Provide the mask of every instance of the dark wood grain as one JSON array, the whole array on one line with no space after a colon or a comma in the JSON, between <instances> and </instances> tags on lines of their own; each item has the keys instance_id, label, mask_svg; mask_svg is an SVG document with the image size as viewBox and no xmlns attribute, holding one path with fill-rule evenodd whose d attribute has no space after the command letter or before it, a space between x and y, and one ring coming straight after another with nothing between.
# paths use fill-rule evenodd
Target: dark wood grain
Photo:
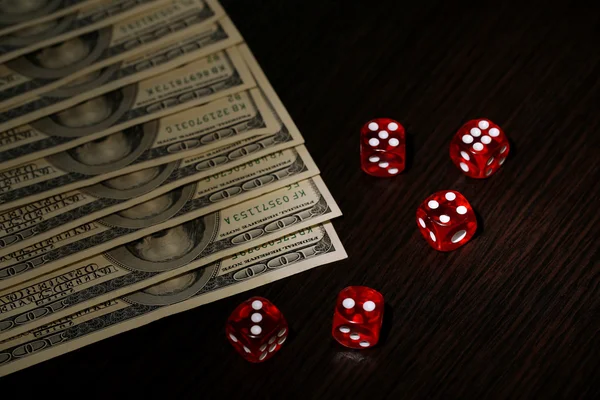
<instances>
[{"instance_id":1,"label":"dark wood grain","mask_svg":"<svg viewBox=\"0 0 600 400\"><path fill-rule=\"evenodd\" d=\"M597 8L506 0L468 8L449 1L224 1L224 5L246 39L306 139L306 144L345 215L334 223L349 254L348 259L125 333L1 379L2 398L16 388L22 398L45 393L102 398L137 391L139 397L210 399L383 399L496 399L600 398L600 267L598 262L600 95L600 20ZM249 364L232 351L223 334L224 321L233 308L251 295L267 296L284 312L292 328L291 340L275 358L261 365ZM447 254L431 250L416 229L414 214L418 203L433 192L451 188L463 192L480 215L482 228L469 245ZM347 285L368 285L382 292L387 302L385 338L376 349L347 352L330 338L331 320L336 293ZM450 137L465 121L484 116L501 125L512 140L512 154L498 174L481 182L465 178L447 157ZM368 176L359 169L358 129L366 120L384 115L401 121L410 135L410 166L403 174L389 181Z\"/></svg>"}]
</instances>

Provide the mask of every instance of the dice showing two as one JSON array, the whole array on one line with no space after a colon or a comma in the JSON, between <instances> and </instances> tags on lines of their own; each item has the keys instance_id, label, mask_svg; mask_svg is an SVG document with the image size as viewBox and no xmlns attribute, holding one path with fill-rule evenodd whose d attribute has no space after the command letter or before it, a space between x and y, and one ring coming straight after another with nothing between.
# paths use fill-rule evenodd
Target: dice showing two
<instances>
[{"instance_id":1,"label":"dice showing two","mask_svg":"<svg viewBox=\"0 0 600 400\"><path fill-rule=\"evenodd\" d=\"M332 336L341 344L347 347L356 349L374 347L379 340L383 318L384 306L384 300L382 294L371 288L362 286L352 286L344 289L339 293L335 307L332 331Z\"/></svg>"},{"instance_id":2,"label":"dice showing two","mask_svg":"<svg viewBox=\"0 0 600 400\"><path fill-rule=\"evenodd\" d=\"M288 335L288 325L283 315L278 308L267 299L260 297L252 297L239 305L232 313L227 321L225 330L227 339L237 352L247 361L255 363L266 361L280 350ZM332 336L341 344L347 347L358 349L372 347L378 343L383 319L384 301L382 294L373 289L362 286L354 286L343 289L338 296L334 312Z\"/></svg>"}]
</instances>

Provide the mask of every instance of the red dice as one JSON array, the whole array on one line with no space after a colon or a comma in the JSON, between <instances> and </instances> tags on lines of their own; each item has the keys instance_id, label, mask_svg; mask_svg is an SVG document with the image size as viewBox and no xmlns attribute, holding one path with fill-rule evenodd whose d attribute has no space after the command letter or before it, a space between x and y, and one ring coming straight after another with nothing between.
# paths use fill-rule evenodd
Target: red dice
<instances>
[{"instance_id":1,"label":"red dice","mask_svg":"<svg viewBox=\"0 0 600 400\"><path fill-rule=\"evenodd\" d=\"M368 122L361 128L360 147L361 168L368 174L379 177L389 177L394 176L403 171L405 167L406 149L404 128L398 122L388 118L378 118Z\"/></svg>"},{"instance_id":2,"label":"red dice","mask_svg":"<svg viewBox=\"0 0 600 400\"><path fill-rule=\"evenodd\" d=\"M469 241L475 233L477 229L477 222L475 214L471 206L465 197L456 191L447 190L435 193L426 199L418 208L416 214L418 228L423 236L430 245L437 250L442 251L451 251L463 245Z\"/></svg>"},{"instance_id":3,"label":"red dice","mask_svg":"<svg viewBox=\"0 0 600 400\"><path fill-rule=\"evenodd\" d=\"M384 300L382 294L375 290L364 286L353 286L343 289L339 294L336 303L333 320L332 335L339 343L347 347L357 349L373 347L378 342L383 319L384 305Z\"/></svg>"},{"instance_id":4,"label":"red dice","mask_svg":"<svg viewBox=\"0 0 600 400\"><path fill-rule=\"evenodd\" d=\"M280 350L281 346L286 340L288 332L288 325L282 313L267 299L260 297L252 297L238 306L232 313L229 318L226 325L226 334L229 341L242 357L251 362L261 362L267 360L276 352Z\"/></svg>"},{"instance_id":5,"label":"red dice","mask_svg":"<svg viewBox=\"0 0 600 400\"><path fill-rule=\"evenodd\" d=\"M463 171L465 175L474 178L486 178L497 172L505 161L508 154L510 146L507 137L499 126L488 120L484 119L477 119L468 122L460 128L458 132L451 141L450 150L450 156L454 164Z\"/></svg>"}]
</instances>

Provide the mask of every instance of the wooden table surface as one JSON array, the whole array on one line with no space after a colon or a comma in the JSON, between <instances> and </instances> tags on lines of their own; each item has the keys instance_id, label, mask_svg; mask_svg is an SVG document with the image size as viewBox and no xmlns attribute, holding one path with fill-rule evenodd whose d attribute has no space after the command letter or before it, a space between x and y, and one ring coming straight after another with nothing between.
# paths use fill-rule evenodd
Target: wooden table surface
<instances>
[{"instance_id":1,"label":"wooden table surface","mask_svg":"<svg viewBox=\"0 0 600 400\"><path fill-rule=\"evenodd\" d=\"M349 258L198 309L179 314L95 344L3 378L0 385L5 395L15 387L21 396L51 394L93 398L136 392L140 398L195 399L496 399L600 398L600 268L598 264L600 95L600 21L598 9L509 0L465 9L450 1L327 1L305 0L233 1L223 2L306 139L306 143L344 214L334 224L349 254ZM249 364L234 352L224 336L224 321L236 305L252 294L268 297L283 311L293 331L289 341L273 359L260 365ZM418 232L414 216L417 205L432 192L455 188L468 198L481 219L480 231L468 245L447 254L430 249ZM366 285L383 292L387 304L382 342L376 348L350 352L334 342L330 334L333 308L337 292L348 285ZM511 140L511 155L500 172L486 180L467 179L449 160L449 139L464 122L481 116L499 123ZM409 133L409 166L395 179L378 179L364 174L359 167L358 130L368 119L384 116L399 120Z\"/></svg>"}]
</instances>

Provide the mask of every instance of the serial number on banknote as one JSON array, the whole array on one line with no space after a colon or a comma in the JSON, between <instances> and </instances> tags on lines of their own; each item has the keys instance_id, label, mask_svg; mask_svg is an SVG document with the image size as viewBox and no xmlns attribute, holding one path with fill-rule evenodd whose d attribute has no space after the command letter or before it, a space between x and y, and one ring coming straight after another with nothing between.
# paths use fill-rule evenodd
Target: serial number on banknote
<instances>
[{"instance_id":1,"label":"serial number on banknote","mask_svg":"<svg viewBox=\"0 0 600 400\"><path fill-rule=\"evenodd\" d=\"M189 129L199 127L207 123L223 119L225 117L247 110L247 104L240 102L238 103L229 105L229 106L218 110L209 112L201 116L191 119L179 122L166 126L165 131L170 134L178 132L187 132ZM191 136L197 134L193 132L189 135ZM158 144L162 144L164 143L158 140Z\"/></svg>"},{"instance_id":2,"label":"serial number on banknote","mask_svg":"<svg viewBox=\"0 0 600 400\"><path fill-rule=\"evenodd\" d=\"M171 92L174 89L184 86L189 86L191 82L195 82L199 80L205 79L211 76L226 72L226 66L221 64L195 71L186 76L165 82L159 85L152 86L147 88L146 92L149 97L156 97L163 93ZM208 56L208 64L222 60L221 56Z\"/></svg>"},{"instance_id":3,"label":"serial number on banknote","mask_svg":"<svg viewBox=\"0 0 600 400\"><path fill-rule=\"evenodd\" d=\"M282 206L291 201L299 199L303 197L307 197L307 193L303 190L299 190L290 195L284 195L263 203L247 209L238 213L234 213L232 217L225 217L224 219L227 224L231 224L232 218L234 222L238 222L278 207Z\"/></svg>"}]
</instances>

